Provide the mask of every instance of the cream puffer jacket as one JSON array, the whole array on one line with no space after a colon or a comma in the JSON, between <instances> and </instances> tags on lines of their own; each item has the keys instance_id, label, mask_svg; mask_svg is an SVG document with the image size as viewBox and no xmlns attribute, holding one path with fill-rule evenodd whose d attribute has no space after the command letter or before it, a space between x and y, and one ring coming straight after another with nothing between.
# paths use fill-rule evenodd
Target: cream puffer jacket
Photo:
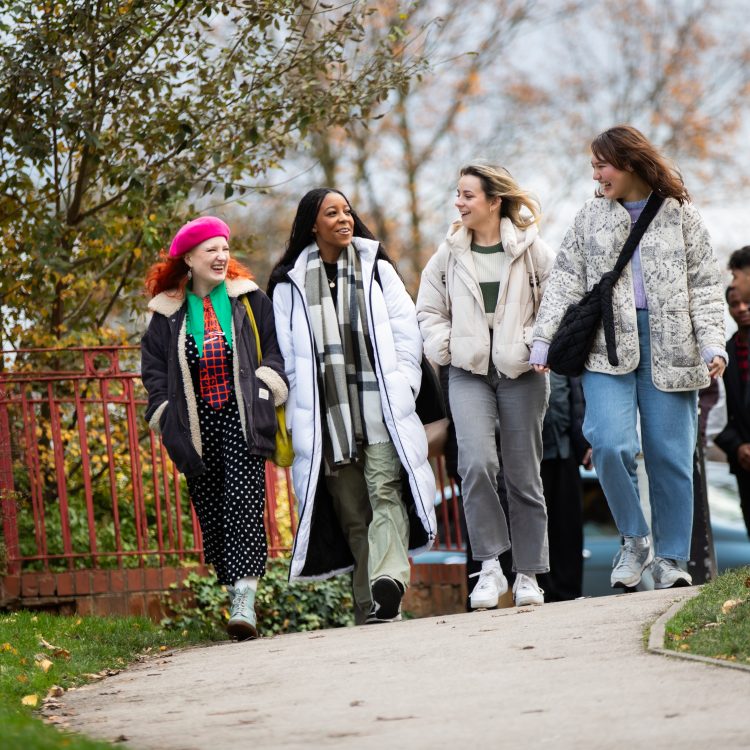
<instances>
[{"instance_id":1,"label":"cream puffer jacket","mask_svg":"<svg viewBox=\"0 0 750 750\"><path fill-rule=\"evenodd\" d=\"M500 237L504 251L510 258L508 271L500 286L493 324L494 334L491 338L471 250L471 232L459 222L452 223L446 238L423 270L417 301L417 313L426 355L437 364L454 366L483 376L489 371L490 357L498 371L509 378L516 378L531 369L528 362L535 315L554 259L553 251L541 240L536 224L521 230L505 216L500 222Z\"/></svg>"},{"instance_id":2,"label":"cream puffer jacket","mask_svg":"<svg viewBox=\"0 0 750 750\"><path fill-rule=\"evenodd\" d=\"M665 391L695 390L710 384L708 369L700 353L710 349L725 351L724 306L720 273L707 230L697 209L689 203L681 205L675 198L667 198L640 240L640 260L649 313L652 379L656 388ZM579 301L585 292L592 288L605 272L612 270L631 228L631 218L621 203L605 198L592 198L580 209L561 246L539 312L533 338L545 342L551 341L568 306ZM627 264L613 290L613 305L618 366L611 365L608 360L603 328L600 324L586 367L590 371L617 374L631 373L638 365L640 357L631 263Z\"/></svg>"}]
</instances>

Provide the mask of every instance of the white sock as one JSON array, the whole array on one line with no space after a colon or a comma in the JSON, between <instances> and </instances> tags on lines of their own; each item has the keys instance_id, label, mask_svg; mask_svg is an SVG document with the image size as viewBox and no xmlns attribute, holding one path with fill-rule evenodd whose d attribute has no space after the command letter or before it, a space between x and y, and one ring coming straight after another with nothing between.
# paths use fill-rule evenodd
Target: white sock
<instances>
[{"instance_id":1,"label":"white sock","mask_svg":"<svg viewBox=\"0 0 750 750\"><path fill-rule=\"evenodd\" d=\"M249 577L244 577L236 581L234 585L235 589L242 587L248 587L255 591L257 590L258 577L251 577L247 576Z\"/></svg>"},{"instance_id":2,"label":"white sock","mask_svg":"<svg viewBox=\"0 0 750 750\"><path fill-rule=\"evenodd\" d=\"M482 561L482 571L486 571L499 568L499 562L498 558L492 558L494 559L486 560Z\"/></svg>"}]
</instances>

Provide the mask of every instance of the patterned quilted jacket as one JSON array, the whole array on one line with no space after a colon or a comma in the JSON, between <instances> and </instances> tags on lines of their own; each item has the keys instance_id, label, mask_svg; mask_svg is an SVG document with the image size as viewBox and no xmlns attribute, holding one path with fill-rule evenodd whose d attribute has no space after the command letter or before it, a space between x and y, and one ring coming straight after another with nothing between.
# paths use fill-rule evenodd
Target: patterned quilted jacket
<instances>
[{"instance_id":1,"label":"patterned quilted jacket","mask_svg":"<svg viewBox=\"0 0 750 750\"><path fill-rule=\"evenodd\" d=\"M708 233L695 206L668 198L647 229L640 243L641 264L649 311L653 383L663 391L693 390L709 385L710 379L701 352L709 347L724 349L724 308L719 267L713 254ZM613 268L631 227L630 215L620 203L604 198L592 198L582 207L566 235L547 284L532 337L547 342L551 340L568 305L577 302L605 273ZM631 267L629 262L614 288L613 299L618 366L611 366L608 361L603 330L601 325L586 366L588 370L622 375L635 369L640 359Z\"/></svg>"}]
</instances>

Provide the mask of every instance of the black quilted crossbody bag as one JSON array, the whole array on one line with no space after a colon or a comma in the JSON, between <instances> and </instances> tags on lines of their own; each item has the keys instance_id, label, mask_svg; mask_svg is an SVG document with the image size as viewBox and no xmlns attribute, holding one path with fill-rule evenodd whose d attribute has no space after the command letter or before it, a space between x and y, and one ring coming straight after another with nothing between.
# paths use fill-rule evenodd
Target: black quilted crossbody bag
<instances>
[{"instance_id":1,"label":"black quilted crossbody bag","mask_svg":"<svg viewBox=\"0 0 750 750\"><path fill-rule=\"evenodd\" d=\"M643 210L627 238L613 270L608 272L576 303L568 307L550 344L547 361L548 366L556 373L566 376L579 376L583 371L594 341L601 320L604 328L608 360L611 365L617 366L619 362L615 346L614 314L612 306L612 291L623 270L633 255L646 229L662 205L664 198L652 192Z\"/></svg>"}]
</instances>

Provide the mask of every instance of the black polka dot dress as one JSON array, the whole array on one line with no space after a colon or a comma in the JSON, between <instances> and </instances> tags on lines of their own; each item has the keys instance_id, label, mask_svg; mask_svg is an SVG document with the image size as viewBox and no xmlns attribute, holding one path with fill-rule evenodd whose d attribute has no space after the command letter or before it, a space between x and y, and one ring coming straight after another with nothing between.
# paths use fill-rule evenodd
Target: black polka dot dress
<instances>
[{"instance_id":1,"label":"black polka dot dress","mask_svg":"<svg viewBox=\"0 0 750 750\"><path fill-rule=\"evenodd\" d=\"M267 556L267 543L263 518L265 495L265 457L250 454L242 429L238 405L233 387L229 398L220 409L214 409L201 398L199 384L199 354L193 336L187 335L186 352L197 400L202 444L202 458L207 470L203 475L187 478L188 490L201 527L205 559L214 566L220 584L231 585L244 576L261 577L265 571ZM232 372L232 351L227 348L227 368Z\"/></svg>"}]
</instances>

